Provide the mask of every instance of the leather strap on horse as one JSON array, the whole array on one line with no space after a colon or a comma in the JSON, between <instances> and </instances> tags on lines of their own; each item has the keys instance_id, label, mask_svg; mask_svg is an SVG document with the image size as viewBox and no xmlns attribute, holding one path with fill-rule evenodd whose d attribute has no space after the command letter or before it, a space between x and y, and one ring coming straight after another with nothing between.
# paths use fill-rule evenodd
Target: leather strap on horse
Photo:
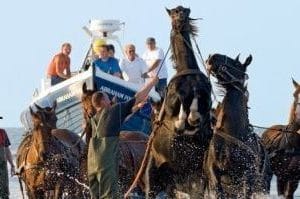
<instances>
[{"instance_id":1,"label":"leather strap on horse","mask_svg":"<svg viewBox=\"0 0 300 199\"><path fill-rule=\"evenodd\" d=\"M189 75L194 74L202 74L202 72L198 69L188 69L184 70L178 73L174 76L172 78L169 82L169 84L175 79L181 76Z\"/></svg>"},{"instance_id":2,"label":"leather strap on horse","mask_svg":"<svg viewBox=\"0 0 300 199\"><path fill-rule=\"evenodd\" d=\"M230 135L226 134L221 131L215 131L214 134L217 135L218 135L226 140L230 141L232 143L246 150L247 151L248 151L255 157L256 161L257 163L258 161L258 157L254 151L253 152L252 148L247 145L243 142L236 138Z\"/></svg>"},{"instance_id":3,"label":"leather strap on horse","mask_svg":"<svg viewBox=\"0 0 300 199\"><path fill-rule=\"evenodd\" d=\"M77 146L81 141L86 132L84 129L80 136L78 140L72 145L71 144L71 148L73 148Z\"/></svg>"},{"instance_id":4,"label":"leather strap on horse","mask_svg":"<svg viewBox=\"0 0 300 199\"><path fill-rule=\"evenodd\" d=\"M145 172L147 163L148 163L151 150L152 143L156 132L157 130L161 125L162 124L161 121L164 114L164 110L166 98L165 98L159 114L158 120L156 121L157 123L152 131L148 141L147 146L144 157L142 161L141 165L135 178L133 182L126 193L125 192L124 198L128 198L131 192L136 186L141 177L144 173Z\"/></svg>"}]
</instances>

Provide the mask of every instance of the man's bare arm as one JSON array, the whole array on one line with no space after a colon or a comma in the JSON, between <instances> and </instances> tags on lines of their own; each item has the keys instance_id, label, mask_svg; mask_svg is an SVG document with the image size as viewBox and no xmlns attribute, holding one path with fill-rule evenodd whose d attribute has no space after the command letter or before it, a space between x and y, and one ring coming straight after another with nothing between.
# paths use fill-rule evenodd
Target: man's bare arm
<instances>
[{"instance_id":1,"label":"man's bare arm","mask_svg":"<svg viewBox=\"0 0 300 199\"><path fill-rule=\"evenodd\" d=\"M64 74L64 71L61 70L61 65L63 64L62 60L58 57L56 57L55 60L55 66L57 75L62 78L67 79L70 77L70 68L69 71L69 75L67 70L67 74Z\"/></svg>"},{"instance_id":2,"label":"man's bare arm","mask_svg":"<svg viewBox=\"0 0 300 199\"><path fill-rule=\"evenodd\" d=\"M141 90L136 93L135 98L136 98L135 105L137 105L142 102L146 100L148 96L148 95L152 88L156 85L158 81L158 77L156 76L154 77L147 83L145 85Z\"/></svg>"},{"instance_id":3,"label":"man's bare arm","mask_svg":"<svg viewBox=\"0 0 300 199\"><path fill-rule=\"evenodd\" d=\"M161 61L162 60L159 59L155 60L153 64L149 67L148 72L150 72L157 68L159 65Z\"/></svg>"}]
</instances>

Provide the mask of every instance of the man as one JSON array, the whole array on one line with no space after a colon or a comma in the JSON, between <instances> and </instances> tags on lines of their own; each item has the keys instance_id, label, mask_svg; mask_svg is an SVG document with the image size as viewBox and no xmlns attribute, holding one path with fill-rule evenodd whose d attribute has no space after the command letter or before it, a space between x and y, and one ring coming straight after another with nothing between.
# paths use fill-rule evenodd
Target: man
<instances>
[{"instance_id":1,"label":"man","mask_svg":"<svg viewBox=\"0 0 300 199\"><path fill-rule=\"evenodd\" d=\"M137 56L135 50L135 46L132 44L127 44L124 49L126 57L121 60L120 63L120 67L123 73L123 76L126 81L127 81L141 85L143 85L145 81L143 77L142 79L142 74L146 73L148 71L147 66L144 60Z\"/></svg>"},{"instance_id":2,"label":"man","mask_svg":"<svg viewBox=\"0 0 300 199\"><path fill-rule=\"evenodd\" d=\"M98 68L104 72L118 77L121 78L121 71L118 62L118 60L114 58L109 56L109 50L107 46L108 45L101 45L98 52L96 52L98 57L93 63L93 66Z\"/></svg>"},{"instance_id":3,"label":"man","mask_svg":"<svg viewBox=\"0 0 300 199\"><path fill-rule=\"evenodd\" d=\"M108 51L109 57L113 57L114 59L115 55L115 48L113 44L108 44L107 46L109 50Z\"/></svg>"},{"instance_id":4,"label":"man","mask_svg":"<svg viewBox=\"0 0 300 199\"><path fill-rule=\"evenodd\" d=\"M156 46L156 42L154 38L153 37L149 37L146 41L147 49L143 55L142 57L145 61L148 67L148 72L143 74L143 78L148 76L153 77L157 75L158 75L159 81L157 85L155 86L155 90L159 93L161 97L164 97L166 88L167 86L167 78L168 74L167 73L167 69L165 63L162 63L162 62L164 58L164 54L163 50L157 47Z\"/></svg>"},{"instance_id":5,"label":"man","mask_svg":"<svg viewBox=\"0 0 300 199\"><path fill-rule=\"evenodd\" d=\"M69 56L71 52L71 44L69 43L64 43L61 48L61 52L55 55L52 59L48 67L47 72L47 77L50 78L51 84L51 86L61 82L71 77L70 66L70 58Z\"/></svg>"},{"instance_id":6,"label":"man","mask_svg":"<svg viewBox=\"0 0 300 199\"><path fill-rule=\"evenodd\" d=\"M4 129L0 129L0 198L3 199L8 199L9 197L9 187L8 174L7 161L8 161L11 167L11 175L12 177L15 173L15 167L13 161L12 155L10 150L9 147L11 145L8 137L5 130ZM3 119L1 116L0 119Z\"/></svg>"},{"instance_id":7,"label":"man","mask_svg":"<svg viewBox=\"0 0 300 199\"><path fill-rule=\"evenodd\" d=\"M141 107L152 87L156 84L158 80L157 78L153 78L138 92L136 94L134 98L126 102L116 104L112 106L109 98L107 94L99 91L93 94L92 99L92 103L98 113L91 119L92 128L93 129L88 152L88 177L91 195L93 199L106 198L112 199L121 198L118 185L118 171L119 149L119 134L121 126L124 120L131 112L135 111L140 107Z\"/></svg>"}]
</instances>

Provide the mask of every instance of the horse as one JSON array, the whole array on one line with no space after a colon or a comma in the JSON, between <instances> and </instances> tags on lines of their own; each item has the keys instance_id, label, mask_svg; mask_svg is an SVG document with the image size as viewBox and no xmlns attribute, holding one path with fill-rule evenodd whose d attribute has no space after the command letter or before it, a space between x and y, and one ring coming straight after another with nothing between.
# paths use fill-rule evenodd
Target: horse
<instances>
[{"instance_id":1,"label":"horse","mask_svg":"<svg viewBox=\"0 0 300 199\"><path fill-rule=\"evenodd\" d=\"M271 177L270 163L266 151L261 142L260 138L254 133L250 125L248 117L248 107L247 105L249 96L247 88L244 84L248 76L246 72L247 66L251 63L252 59L251 54L242 64L239 60L239 55L235 60L225 55L215 54L206 59L207 70L217 79L217 85L224 89L225 95L219 109L213 135L209 145L204 164L204 168L207 180L206 183L206 192L210 197L217 198L251 198L256 195L264 195L269 193Z\"/></svg>"},{"instance_id":2,"label":"horse","mask_svg":"<svg viewBox=\"0 0 300 199\"><path fill-rule=\"evenodd\" d=\"M139 168L143 158L146 149L146 145L149 137L141 132L129 131L121 131L120 134L119 151L120 149L119 170L119 182L121 189L121 193L125 193L137 172ZM90 119L94 116L96 112L91 102L92 96L97 90L96 85L94 85L94 90L87 89L87 85L84 83L82 87L82 95L81 100L83 112L84 116L85 124L84 130L86 135L87 146L89 145L89 141L91 137L92 133L92 129Z\"/></svg>"},{"instance_id":3,"label":"horse","mask_svg":"<svg viewBox=\"0 0 300 199\"><path fill-rule=\"evenodd\" d=\"M199 68L192 48L190 35L195 36L198 29L193 25L192 20L189 16L191 10L178 5L178 7L167 11L172 21L171 41L172 59L176 70L176 74L170 81L167 87L165 96L162 102L154 107L161 107L159 112L158 110L153 111L160 114L153 115L157 118L153 123L153 129L149 146L149 153L145 154L145 164L140 169L140 176L147 181L145 190L149 198L153 198L162 193L166 194L167 197L174 198L179 191L190 194L191 197L197 198L201 197L201 187L203 177L202 164L205 152L212 134L210 123L211 95L211 85L207 77Z\"/></svg>"},{"instance_id":4,"label":"horse","mask_svg":"<svg viewBox=\"0 0 300 199\"><path fill-rule=\"evenodd\" d=\"M277 188L278 194L288 199L293 198L294 193L297 189L300 178L300 136L299 132L300 128L300 86L293 78L293 83L295 90L293 94L294 100L291 107L290 114L289 123L286 125L275 125L263 132L262 137L263 142L266 148L270 158L271 162L271 166L274 173L277 177Z\"/></svg>"},{"instance_id":5,"label":"horse","mask_svg":"<svg viewBox=\"0 0 300 199\"><path fill-rule=\"evenodd\" d=\"M82 194L84 191L82 186L78 185L77 180L80 179L79 169L80 165L80 159L83 154L84 143L78 142L80 138L71 133L66 130L61 131L55 128L57 119L55 114L56 102L53 107L42 108L37 105L34 106L37 110L35 113L30 106L30 108L33 124L33 130L25 136L18 148L16 161L18 169L18 176L24 181L26 188L28 197L33 199L44 198L62 198L63 193L67 195L63 198L83 198ZM78 143L75 147L71 147L75 142Z\"/></svg>"}]
</instances>

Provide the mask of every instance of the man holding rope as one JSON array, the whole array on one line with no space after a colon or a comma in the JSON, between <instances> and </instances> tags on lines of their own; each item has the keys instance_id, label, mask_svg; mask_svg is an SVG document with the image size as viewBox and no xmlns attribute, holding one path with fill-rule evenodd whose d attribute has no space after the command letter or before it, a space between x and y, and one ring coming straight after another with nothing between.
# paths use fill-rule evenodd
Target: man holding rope
<instances>
[{"instance_id":1,"label":"man holding rope","mask_svg":"<svg viewBox=\"0 0 300 199\"><path fill-rule=\"evenodd\" d=\"M118 183L118 171L119 149L119 134L122 123L129 114L139 109L143 104L147 98L149 93L152 88L158 82L158 78L155 75L140 91L136 93L135 97L126 102L116 104L112 106L109 98L107 94L99 91L93 94L92 99L92 103L98 113L91 119L92 129L92 137L89 145L88 158L88 176L90 191L93 199L106 198L114 199L117 198L121 198Z\"/></svg>"}]
</instances>

